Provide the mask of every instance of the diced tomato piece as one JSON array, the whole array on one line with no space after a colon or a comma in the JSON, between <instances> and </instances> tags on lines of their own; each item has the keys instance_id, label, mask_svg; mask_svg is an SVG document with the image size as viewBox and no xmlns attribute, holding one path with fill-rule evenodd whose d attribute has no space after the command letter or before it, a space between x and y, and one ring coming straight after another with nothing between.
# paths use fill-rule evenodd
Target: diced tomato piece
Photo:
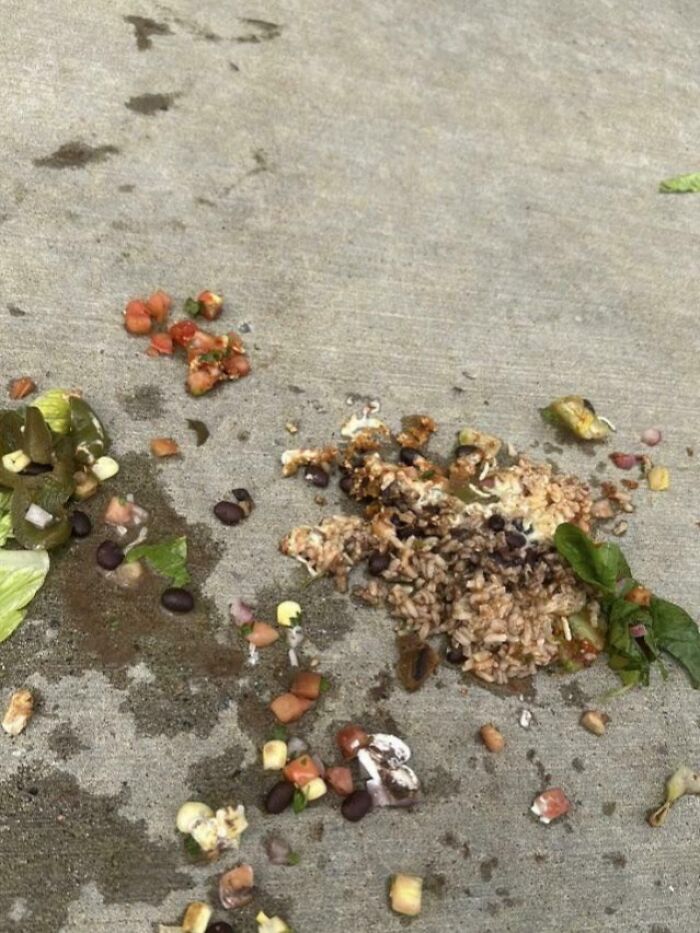
<instances>
[{"instance_id":1,"label":"diced tomato piece","mask_svg":"<svg viewBox=\"0 0 700 933\"><path fill-rule=\"evenodd\" d=\"M173 351L173 341L171 336L166 333L157 333L152 335L148 354L152 356L165 355L172 355Z\"/></svg>"},{"instance_id":2,"label":"diced tomato piece","mask_svg":"<svg viewBox=\"0 0 700 933\"><path fill-rule=\"evenodd\" d=\"M295 677L290 689L294 695L311 700L316 700L321 692L322 677L319 673L313 672L299 672Z\"/></svg>"},{"instance_id":3,"label":"diced tomato piece","mask_svg":"<svg viewBox=\"0 0 700 933\"><path fill-rule=\"evenodd\" d=\"M222 363L222 367L227 374L234 377L239 378L245 377L250 371L251 367L249 359L245 355L233 352L226 356Z\"/></svg>"},{"instance_id":4,"label":"diced tomato piece","mask_svg":"<svg viewBox=\"0 0 700 933\"><path fill-rule=\"evenodd\" d=\"M358 751L369 744L369 737L365 730L355 724L349 724L338 731L336 738L336 742L343 756L347 760L353 759L356 756Z\"/></svg>"},{"instance_id":5,"label":"diced tomato piece","mask_svg":"<svg viewBox=\"0 0 700 933\"><path fill-rule=\"evenodd\" d=\"M340 796L347 796L353 792L354 788L352 773L349 768L341 766L327 768L324 778L327 784Z\"/></svg>"},{"instance_id":6,"label":"diced tomato piece","mask_svg":"<svg viewBox=\"0 0 700 933\"><path fill-rule=\"evenodd\" d=\"M308 755L302 755L285 766L283 773L286 780L301 788L312 780L319 777L320 773L313 759Z\"/></svg>"},{"instance_id":7,"label":"diced tomato piece","mask_svg":"<svg viewBox=\"0 0 700 933\"><path fill-rule=\"evenodd\" d=\"M172 305L172 300L170 296L162 290L158 290L149 297L146 302L146 306L149 313L154 320L159 323L164 323L167 318Z\"/></svg>"},{"instance_id":8,"label":"diced tomato piece","mask_svg":"<svg viewBox=\"0 0 700 933\"><path fill-rule=\"evenodd\" d=\"M564 792L561 788L550 788L535 798L531 807L531 811L539 818L541 822L547 824L563 816L569 812L571 804Z\"/></svg>"},{"instance_id":9,"label":"diced tomato piece","mask_svg":"<svg viewBox=\"0 0 700 933\"><path fill-rule=\"evenodd\" d=\"M265 622L259 621L254 621L251 632L246 637L247 641L257 647L267 647L279 639L279 632L272 626Z\"/></svg>"},{"instance_id":10,"label":"diced tomato piece","mask_svg":"<svg viewBox=\"0 0 700 933\"><path fill-rule=\"evenodd\" d=\"M104 515L104 519L105 523L115 526L130 526L133 520L135 504L119 497L115 496L110 499Z\"/></svg>"},{"instance_id":11,"label":"diced tomato piece","mask_svg":"<svg viewBox=\"0 0 700 933\"><path fill-rule=\"evenodd\" d=\"M159 437L151 439L150 446L152 454L157 457L165 457L176 456L181 452L178 444L174 439L166 437Z\"/></svg>"},{"instance_id":12,"label":"diced tomato piece","mask_svg":"<svg viewBox=\"0 0 700 933\"><path fill-rule=\"evenodd\" d=\"M198 295L197 300L200 305L200 312L201 316L210 321L219 317L221 313L223 305L223 297L210 291L203 291Z\"/></svg>"},{"instance_id":13,"label":"diced tomato piece","mask_svg":"<svg viewBox=\"0 0 700 933\"><path fill-rule=\"evenodd\" d=\"M273 700L270 705L270 708L278 720L284 724L298 720L314 705L313 701L303 698L298 697L291 693L285 693Z\"/></svg>"},{"instance_id":14,"label":"diced tomato piece","mask_svg":"<svg viewBox=\"0 0 700 933\"><path fill-rule=\"evenodd\" d=\"M177 322L169 328L169 333L175 344L186 347L194 337L197 332L197 326L191 321L187 320Z\"/></svg>"},{"instance_id":15,"label":"diced tomato piece","mask_svg":"<svg viewBox=\"0 0 700 933\"><path fill-rule=\"evenodd\" d=\"M206 368L204 369L190 371L187 378L187 388L193 396L200 396L211 390L220 380L217 372Z\"/></svg>"},{"instance_id":16,"label":"diced tomato piece","mask_svg":"<svg viewBox=\"0 0 700 933\"><path fill-rule=\"evenodd\" d=\"M133 300L127 303L124 313L124 322L126 330L133 335L144 335L150 333L152 326L152 321L144 302L140 300Z\"/></svg>"},{"instance_id":17,"label":"diced tomato piece","mask_svg":"<svg viewBox=\"0 0 700 933\"><path fill-rule=\"evenodd\" d=\"M188 349L191 351L197 351L201 353L205 353L217 349L217 341L215 336L197 329L192 338L188 343Z\"/></svg>"}]
</instances>

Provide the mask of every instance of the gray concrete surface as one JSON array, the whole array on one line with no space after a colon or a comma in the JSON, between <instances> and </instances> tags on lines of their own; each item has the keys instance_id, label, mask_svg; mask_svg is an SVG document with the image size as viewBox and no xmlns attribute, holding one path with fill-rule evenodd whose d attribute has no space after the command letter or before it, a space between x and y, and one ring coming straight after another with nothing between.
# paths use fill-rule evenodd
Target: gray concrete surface
<instances>
[{"instance_id":1,"label":"gray concrete surface","mask_svg":"<svg viewBox=\"0 0 700 933\"><path fill-rule=\"evenodd\" d=\"M205 611L181 631L150 616L137 621L94 573L88 545L64 554L23 628L0 649L0 689L28 683L41 692L42 708L24 737L0 742L0 930L38 933L151 930L156 921L175 922L188 899L212 896L217 869L188 866L172 827L178 804L192 795L246 800L252 822L241 852L259 871L259 907L281 910L298 933L403 929L386 905L386 878L397 869L428 877L423 915L409 925L413 931L686 933L697 928L699 801L687 800L655 834L643 820L676 763L699 763L698 699L679 673L614 703L609 735L597 741L577 727L580 706L615 683L604 665L575 678L541 674L527 702L536 717L528 732L517 725L520 698L496 696L446 670L410 699L393 682L391 625L383 613L357 608L321 584L302 590L300 571L275 551L289 526L322 513L305 484L277 476L287 419L300 419L302 441L323 441L347 414L349 393L379 397L388 420L419 409L440 421L437 446L449 447L453 430L469 420L524 447L551 439L536 412L545 399L570 390L585 393L618 424L620 450L652 423L666 431L660 454L672 470L672 490L654 497L642 490L625 545L640 577L699 613L697 459L685 453L698 439L697 245L700 197L660 197L658 179L696 168L699 14L696 4L645 0L373 2L341 0L42 3L3 4L0 208L0 372L3 382L22 371L46 386L79 384L107 422L125 466L120 483L152 507L162 529L189 526ZM254 806L260 789L255 749L267 727L256 711L282 675L279 655L254 670L241 665L225 613L234 592L271 606L281 595L300 594L322 667L337 686L308 732L328 752L333 725L350 717L399 728L409 740L429 792L416 813L383 812L352 828L331 807L276 823L302 856L293 869L267 866L260 842L270 824ZM178 365L148 360L120 326L123 301L157 285L181 298L203 286L226 294L229 321L250 323L254 376L201 401L185 397ZM576 802L568 823L544 828L526 814L546 771ZM233 484L249 485L259 503L253 519L236 530L214 525L209 506ZM173 434L183 443L183 460L154 466L145 455L153 434ZM508 752L489 760L474 734L487 719L501 724ZM599 459L567 446L556 462L589 476ZM208 444L197 450L183 418L201 417L213 428ZM253 913L244 913L235 930L254 930Z\"/></svg>"}]
</instances>

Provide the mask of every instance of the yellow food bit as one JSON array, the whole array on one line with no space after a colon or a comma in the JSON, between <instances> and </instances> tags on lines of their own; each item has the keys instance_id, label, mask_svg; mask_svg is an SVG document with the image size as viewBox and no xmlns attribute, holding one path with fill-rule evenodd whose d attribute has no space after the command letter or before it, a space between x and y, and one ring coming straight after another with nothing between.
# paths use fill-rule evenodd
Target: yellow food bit
<instances>
[{"instance_id":1,"label":"yellow food bit","mask_svg":"<svg viewBox=\"0 0 700 933\"><path fill-rule=\"evenodd\" d=\"M287 627L291 626L300 620L302 612L301 606L296 602L291 600L280 603L277 607L277 623L282 626Z\"/></svg>"},{"instance_id":2,"label":"yellow food bit","mask_svg":"<svg viewBox=\"0 0 700 933\"><path fill-rule=\"evenodd\" d=\"M606 422L597 416L595 410L589 401L579 396L572 395L556 399L542 413L547 420L554 420L569 428L579 439L590 440L603 440L609 435L611 428Z\"/></svg>"},{"instance_id":3,"label":"yellow food bit","mask_svg":"<svg viewBox=\"0 0 700 933\"><path fill-rule=\"evenodd\" d=\"M647 475L647 482L650 489L654 491L664 491L668 489L670 485L670 474L668 468L661 466L655 466L650 469Z\"/></svg>"},{"instance_id":4,"label":"yellow food bit","mask_svg":"<svg viewBox=\"0 0 700 933\"><path fill-rule=\"evenodd\" d=\"M417 876L398 874L393 877L390 894L391 906L395 912L409 916L415 916L419 914L421 909L423 879Z\"/></svg>"}]
</instances>

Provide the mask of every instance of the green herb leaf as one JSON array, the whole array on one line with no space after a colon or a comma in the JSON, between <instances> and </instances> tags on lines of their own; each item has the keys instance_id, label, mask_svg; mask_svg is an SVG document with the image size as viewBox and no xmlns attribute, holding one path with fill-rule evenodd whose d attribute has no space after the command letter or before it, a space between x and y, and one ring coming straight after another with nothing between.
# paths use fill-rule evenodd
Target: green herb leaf
<instances>
[{"instance_id":1,"label":"green herb leaf","mask_svg":"<svg viewBox=\"0 0 700 933\"><path fill-rule=\"evenodd\" d=\"M197 317L201 312L202 308L201 303L192 297L188 297L184 304L184 312L189 316L193 318Z\"/></svg>"},{"instance_id":2,"label":"green herb leaf","mask_svg":"<svg viewBox=\"0 0 700 933\"><path fill-rule=\"evenodd\" d=\"M326 677L322 677L319 686L319 691L321 694L325 693L329 691L331 687L331 683Z\"/></svg>"},{"instance_id":3,"label":"green herb leaf","mask_svg":"<svg viewBox=\"0 0 700 933\"><path fill-rule=\"evenodd\" d=\"M206 442L210 435L210 432L207 426L203 421L196 419L187 419L187 426L194 431L196 435L197 447L201 446Z\"/></svg>"},{"instance_id":4,"label":"green herb leaf","mask_svg":"<svg viewBox=\"0 0 700 933\"><path fill-rule=\"evenodd\" d=\"M240 627L240 632L242 637L247 637L251 634L253 630L253 626L250 624L245 624Z\"/></svg>"},{"instance_id":5,"label":"green herb leaf","mask_svg":"<svg viewBox=\"0 0 700 933\"><path fill-rule=\"evenodd\" d=\"M562 523L557 527L554 537L554 544L559 554L565 559L579 579L597 588L604 594L611 597L616 595L616 584L618 580L631 577L631 571L618 545L607 542L600 544L595 543L578 527L570 523Z\"/></svg>"},{"instance_id":6,"label":"green herb leaf","mask_svg":"<svg viewBox=\"0 0 700 933\"><path fill-rule=\"evenodd\" d=\"M658 190L662 193L691 193L700 191L700 173L690 173L669 178L661 182Z\"/></svg>"},{"instance_id":7,"label":"green herb leaf","mask_svg":"<svg viewBox=\"0 0 700 933\"><path fill-rule=\"evenodd\" d=\"M292 804L293 813L297 814L301 813L308 806L308 801L306 797L300 789L295 788Z\"/></svg>"},{"instance_id":8,"label":"green herb leaf","mask_svg":"<svg viewBox=\"0 0 700 933\"><path fill-rule=\"evenodd\" d=\"M420 480L429 480L435 477L436 471L431 469L423 472L419 477Z\"/></svg>"},{"instance_id":9,"label":"green herb leaf","mask_svg":"<svg viewBox=\"0 0 700 933\"><path fill-rule=\"evenodd\" d=\"M173 585L177 587L184 586L190 579L186 564L187 558L187 540L185 536L170 538L156 544L143 543L129 550L126 556L126 561L131 562L143 559L158 573L170 579Z\"/></svg>"},{"instance_id":10,"label":"green herb leaf","mask_svg":"<svg viewBox=\"0 0 700 933\"><path fill-rule=\"evenodd\" d=\"M287 864L290 866L294 866L300 863L301 858L298 852L290 852L287 859Z\"/></svg>"},{"instance_id":11,"label":"green herb leaf","mask_svg":"<svg viewBox=\"0 0 700 933\"><path fill-rule=\"evenodd\" d=\"M49 556L45 550L37 551L13 551L1 550L0 555L0 642L9 637L21 623L26 613L26 608L43 584L50 566Z\"/></svg>"},{"instance_id":12,"label":"green herb leaf","mask_svg":"<svg viewBox=\"0 0 700 933\"><path fill-rule=\"evenodd\" d=\"M653 596L650 607L650 611L653 622L653 636L658 647L669 654L685 668L694 687L700 687L700 630L690 615L677 605Z\"/></svg>"},{"instance_id":13,"label":"green herb leaf","mask_svg":"<svg viewBox=\"0 0 700 933\"><path fill-rule=\"evenodd\" d=\"M288 732L284 725L278 724L272 729L271 734L271 740L285 741L287 740Z\"/></svg>"},{"instance_id":14,"label":"green herb leaf","mask_svg":"<svg viewBox=\"0 0 700 933\"><path fill-rule=\"evenodd\" d=\"M197 358L199 362L210 363L220 362L226 355L228 351L222 350L212 350L202 354Z\"/></svg>"}]
</instances>

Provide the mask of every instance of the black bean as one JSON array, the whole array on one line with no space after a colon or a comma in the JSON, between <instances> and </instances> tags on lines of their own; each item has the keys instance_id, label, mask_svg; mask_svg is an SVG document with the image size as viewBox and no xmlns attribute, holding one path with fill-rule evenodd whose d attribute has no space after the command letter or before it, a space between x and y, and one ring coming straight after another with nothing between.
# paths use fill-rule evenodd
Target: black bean
<instances>
[{"instance_id":1,"label":"black bean","mask_svg":"<svg viewBox=\"0 0 700 933\"><path fill-rule=\"evenodd\" d=\"M527 539L524 535L518 532L512 532L508 531L505 536L508 547L515 549L519 549L525 546Z\"/></svg>"},{"instance_id":2,"label":"black bean","mask_svg":"<svg viewBox=\"0 0 700 933\"><path fill-rule=\"evenodd\" d=\"M347 474L340 479L339 483L339 487L344 493L349 494L352 488L353 484L353 478L351 474Z\"/></svg>"},{"instance_id":3,"label":"black bean","mask_svg":"<svg viewBox=\"0 0 700 933\"><path fill-rule=\"evenodd\" d=\"M98 547L96 553L96 560L100 567L107 570L114 570L124 561L124 552L114 541L104 541Z\"/></svg>"},{"instance_id":4,"label":"black bean","mask_svg":"<svg viewBox=\"0 0 700 933\"><path fill-rule=\"evenodd\" d=\"M405 525L400 527L396 529L396 537L400 540L405 540L415 533L413 528L409 525Z\"/></svg>"},{"instance_id":5,"label":"black bean","mask_svg":"<svg viewBox=\"0 0 700 933\"><path fill-rule=\"evenodd\" d=\"M92 525L90 518L86 513L80 510L76 510L71 513L70 519L71 523L72 535L77 538L85 538L91 533Z\"/></svg>"},{"instance_id":6,"label":"black bean","mask_svg":"<svg viewBox=\"0 0 700 933\"><path fill-rule=\"evenodd\" d=\"M243 488L237 488L232 490L232 494L236 500L240 502L245 501L250 501L251 497L247 489Z\"/></svg>"},{"instance_id":7,"label":"black bean","mask_svg":"<svg viewBox=\"0 0 700 933\"><path fill-rule=\"evenodd\" d=\"M487 519L487 524L490 529L495 532L499 532L503 530L505 526L505 519L501 515L494 513Z\"/></svg>"},{"instance_id":8,"label":"black bean","mask_svg":"<svg viewBox=\"0 0 700 933\"><path fill-rule=\"evenodd\" d=\"M223 524L231 526L236 525L246 516L241 506L236 503L225 500L223 500L216 504L213 510L215 515Z\"/></svg>"},{"instance_id":9,"label":"black bean","mask_svg":"<svg viewBox=\"0 0 700 933\"><path fill-rule=\"evenodd\" d=\"M455 449L454 456L457 459L469 456L479 451L479 449L476 445L470 444L461 444Z\"/></svg>"},{"instance_id":10,"label":"black bean","mask_svg":"<svg viewBox=\"0 0 700 933\"><path fill-rule=\"evenodd\" d=\"M172 587L165 590L161 596L161 604L171 612L184 613L190 612L194 607L194 598L192 594L189 590L178 587Z\"/></svg>"},{"instance_id":11,"label":"black bean","mask_svg":"<svg viewBox=\"0 0 700 933\"><path fill-rule=\"evenodd\" d=\"M341 806L341 814L348 820L352 822L356 822L362 819L372 808L372 798L368 791L364 790L356 790L344 799Z\"/></svg>"},{"instance_id":12,"label":"black bean","mask_svg":"<svg viewBox=\"0 0 700 933\"><path fill-rule=\"evenodd\" d=\"M305 468L304 478L306 481L319 488L326 488L329 483L329 474L321 466L314 464L310 464Z\"/></svg>"},{"instance_id":13,"label":"black bean","mask_svg":"<svg viewBox=\"0 0 700 933\"><path fill-rule=\"evenodd\" d=\"M399 454L399 458L402 463L409 466L414 465L417 459L423 456L421 452L415 448L405 446L400 448Z\"/></svg>"},{"instance_id":14,"label":"black bean","mask_svg":"<svg viewBox=\"0 0 700 933\"><path fill-rule=\"evenodd\" d=\"M234 933L233 927L228 923L224 921L218 921L209 925L206 930L206 933Z\"/></svg>"},{"instance_id":15,"label":"black bean","mask_svg":"<svg viewBox=\"0 0 700 933\"><path fill-rule=\"evenodd\" d=\"M375 550L368 558L368 573L373 576L379 576L382 572L388 568L391 559L389 555Z\"/></svg>"},{"instance_id":16,"label":"black bean","mask_svg":"<svg viewBox=\"0 0 700 933\"><path fill-rule=\"evenodd\" d=\"M447 651L445 656L447 661L452 664L461 664L464 660L464 655L462 647L452 647Z\"/></svg>"},{"instance_id":17,"label":"black bean","mask_svg":"<svg viewBox=\"0 0 700 933\"><path fill-rule=\"evenodd\" d=\"M280 781L271 788L266 797L265 802L265 808L268 813L275 814L281 813L291 804L294 794L294 785L287 781Z\"/></svg>"}]
</instances>

